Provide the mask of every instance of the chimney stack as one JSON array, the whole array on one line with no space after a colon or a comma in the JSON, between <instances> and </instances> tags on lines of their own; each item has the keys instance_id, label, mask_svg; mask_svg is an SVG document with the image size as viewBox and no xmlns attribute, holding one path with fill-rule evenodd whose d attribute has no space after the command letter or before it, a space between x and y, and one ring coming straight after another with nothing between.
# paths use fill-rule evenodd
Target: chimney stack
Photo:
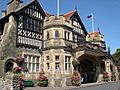
<instances>
[{"instance_id":1,"label":"chimney stack","mask_svg":"<svg viewBox=\"0 0 120 90\"><path fill-rule=\"evenodd\" d=\"M12 12L18 8L19 8L21 3L23 3L23 1L19 0L11 0L7 5L7 14L11 13Z\"/></svg>"},{"instance_id":2,"label":"chimney stack","mask_svg":"<svg viewBox=\"0 0 120 90\"><path fill-rule=\"evenodd\" d=\"M2 17L5 17L7 15L7 11L5 10L3 10L2 13Z\"/></svg>"}]
</instances>

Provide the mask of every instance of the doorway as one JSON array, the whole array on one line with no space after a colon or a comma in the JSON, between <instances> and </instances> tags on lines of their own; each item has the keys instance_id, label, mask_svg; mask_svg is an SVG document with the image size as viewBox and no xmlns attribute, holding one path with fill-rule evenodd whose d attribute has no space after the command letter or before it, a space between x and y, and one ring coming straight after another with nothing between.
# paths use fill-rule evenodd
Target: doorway
<instances>
[{"instance_id":1,"label":"doorway","mask_svg":"<svg viewBox=\"0 0 120 90\"><path fill-rule=\"evenodd\" d=\"M5 64L4 69L5 73L10 72L12 72L14 63L13 64L14 60L7 60Z\"/></svg>"},{"instance_id":2,"label":"doorway","mask_svg":"<svg viewBox=\"0 0 120 90\"><path fill-rule=\"evenodd\" d=\"M79 71L83 80L82 83L91 83L95 82L96 66L96 65L93 61L87 59L80 61L79 70Z\"/></svg>"}]
</instances>

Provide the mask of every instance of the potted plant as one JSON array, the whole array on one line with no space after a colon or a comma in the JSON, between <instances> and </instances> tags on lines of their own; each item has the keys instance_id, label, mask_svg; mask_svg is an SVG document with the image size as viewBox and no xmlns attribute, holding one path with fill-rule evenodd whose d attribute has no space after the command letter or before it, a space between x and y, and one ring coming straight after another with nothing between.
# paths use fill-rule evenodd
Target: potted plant
<instances>
[{"instance_id":1,"label":"potted plant","mask_svg":"<svg viewBox=\"0 0 120 90\"><path fill-rule=\"evenodd\" d=\"M71 82L73 86L80 86L80 74L76 71L75 71L72 76L71 78Z\"/></svg>"},{"instance_id":2,"label":"potted plant","mask_svg":"<svg viewBox=\"0 0 120 90\"><path fill-rule=\"evenodd\" d=\"M19 88L19 90L23 90L24 88L24 81L23 83L24 79L23 81L22 69L23 71L22 67L18 66L14 68L13 69L13 74L14 72L13 81L13 86L15 87L12 87L16 90Z\"/></svg>"},{"instance_id":3,"label":"potted plant","mask_svg":"<svg viewBox=\"0 0 120 90\"><path fill-rule=\"evenodd\" d=\"M116 77L115 72L112 72L111 79L111 81L116 81Z\"/></svg>"},{"instance_id":4,"label":"potted plant","mask_svg":"<svg viewBox=\"0 0 120 90\"><path fill-rule=\"evenodd\" d=\"M13 69L13 73L18 74L20 74L22 71L22 67L18 66L14 68Z\"/></svg>"},{"instance_id":5,"label":"potted plant","mask_svg":"<svg viewBox=\"0 0 120 90\"><path fill-rule=\"evenodd\" d=\"M37 85L41 87L47 87L48 85L48 80L46 76L45 77L45 72L43 70L40 72L40 76L39 74Z\"/></svg>"},{"instance_id":6,"label":"potted plant","mask_svg":"<svg viewBox=\"0 0 120 90\"><path fill-rule=\"evenodd\" d=\"M24 90L24 81L22 73L20 76L19 74L19 79L18 83L20 86L20 90Z\"/></svg>"},{"instance_id":7,"label":"potted plant","mask_svg":"<svg viewBox=\"0 0 120 90\"><path fill-rule=\"evenodd\" d=\"M108 82L109 81L109 77L108 72L104 72L103 74L103 78L104 82Z\"/></svg>"}]
</instances>

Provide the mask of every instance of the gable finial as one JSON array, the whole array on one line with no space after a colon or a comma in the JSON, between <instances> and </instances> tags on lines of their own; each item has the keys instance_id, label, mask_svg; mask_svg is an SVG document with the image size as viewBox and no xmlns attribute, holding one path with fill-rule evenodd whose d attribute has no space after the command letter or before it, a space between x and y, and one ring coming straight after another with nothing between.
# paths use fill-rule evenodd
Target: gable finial
<instances>
[{"instance_id":1,"label":"gable finial","mask_svg":"<svg viewBox=\"0 0 120 90\"><path fill-rule=\"evenodd\" d=\"M101 32L99 26L98 29L99 34Z\"/></svg>"},{"instance_id":2,"label":"gable finial","mask_svg":"<svg viewBox=\"0 0 120 90\"><path fill-rule=\"evenodd\" d=\"M111 51L109 45L108 48L108 55L110 55Z\"/></svg>"},{"instance_id":3,"label":"gable finial","mask_svg":"<svg viewBox=\"0 0 120 90\"><path fill-rule=\"evenodd\" d=\"M75 9L77 12L77 5L75 5Z\"/></svg>"}]
</instances>

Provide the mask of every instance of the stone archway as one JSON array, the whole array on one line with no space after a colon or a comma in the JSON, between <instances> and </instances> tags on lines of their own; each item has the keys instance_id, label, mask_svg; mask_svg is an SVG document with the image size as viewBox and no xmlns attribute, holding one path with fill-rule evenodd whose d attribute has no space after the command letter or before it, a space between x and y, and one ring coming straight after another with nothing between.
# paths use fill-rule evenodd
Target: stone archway
<instances>
[{"instance_id":1,"label":"stone archway","mask_svg":"<svg viewBox=\"0 0 120 90\"><path fill-rule=\"evenodd\" d=\"M4 71L5 73L10 72L12 72L14 65L14 60L12 59L8 59L5 63L4 67Z\"/></svg>"},{"instance_id":2,"label":"stone archway","mask_svg":"<svg viewBox=\"0 0 120 90\"><path fill-rule=\"evenodd\" d=\"M99 73L98 75L99 71L99 63L97 59L97 57L87 55L83 55L77 58L78 62L79 60L78 71L80 72L81 76L83 79L81 83L92 83L97 81L98 77Z\"/></svg>"},{"instance_id":3,"label":"stone archway","mask_svg":"<svg viewBox=\"0 0 120 90\"><path fill-rule=\"evenodd\" d=\"M81 61L80 60L79 71L80 72L82 79L83 77L83 82L81 83L90 83L95 82L96 68L96 64L90 60L89 59L85 59Z\"/></svg>"}]
</instances>

